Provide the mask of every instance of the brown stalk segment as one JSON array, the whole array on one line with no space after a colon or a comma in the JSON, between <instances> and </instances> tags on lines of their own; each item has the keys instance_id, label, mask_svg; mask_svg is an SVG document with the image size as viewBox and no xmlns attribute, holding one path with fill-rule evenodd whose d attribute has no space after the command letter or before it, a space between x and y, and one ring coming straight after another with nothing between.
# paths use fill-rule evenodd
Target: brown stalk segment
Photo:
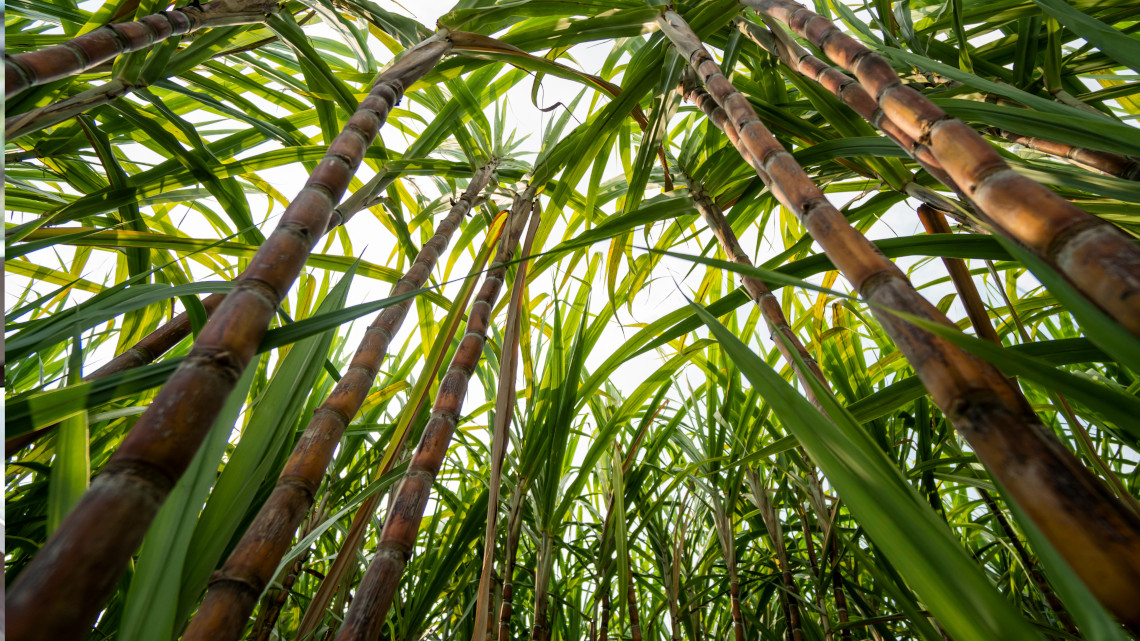
<instances>
[{"instance_id":1,"label":"brown stalk segment","mask_svg":"<svg viewBox=\"0 0 1140 641\"><path fill-rule=\"evenodd\" d=\"M84 378L85 383L148 364L175 346L190 333L192 328L189 314L184 312L158 328L106 364ZM60 424L56 423L25 433L14 436L5 440L5 455L10 457L23 448L54 430ZM225 297L223 293L215 293L201 300L207 316L211 315Z\"/></svg>"},{"instance_id":2,"label":"brown stalk segment","mask_svg":"<svg viewBox=\"0 0 1140 641\"><path fill-rule=\"evenodd\" d=\"M758 278L742 275L740 279L745 289L758 307L770 326L770 336L786 361L801 380L806 396L814 405L819 406L819 402L806 378L813 377L826 387L830 387L815 359L805 347L789 324L778 300L767 285ZM752 261L743 250L722 211L699 183L689 179L690 192L698 210L717 238L723 250L734 263L753 267ZM804 361L808 371L801 371L789 349L789 344Z\"/></svg>"},{"instance_id":3,"label":"brown stalk segment","mask_svg":"<svg viewBox=\"0 0 1140 641\"><path fill-rule=\"evenodd\" d=\"M841 31L830 21L789 0L744 0L745 4L788 25L795 32L820 47L834 61L852 73L879 104L883 113L916 140L928 145L945 170L973 201L1002 231L1059 268L1081 291L1133 334L1140 337L1140 249L1115 227L1066 201L1043 186L1014 172L989 143L964 122L951 117L915 89L903 84L887 61Z\"/></svg>"},{"instance_id":4,"label":"brown stalk segment","mask_svg":"<svg viewBox=\"0 0 1140 641\"><path fill-rule=\"evenodd\" d=\"M513 578L518 547L520 538L522 521L521 516L522 494L512 497L512 507L509 518L507 547L504 568L504 581L502 591L502 599L499 618L498 641L510 641L510 624L513 611Z\"/></svg>"},{"instance_id":5,"label":"brown stalk segment","mask_svg":"<svg viewBox=\"0 0 1140 641\"><path fill-rule=\"evenodd\" d=\"M1140 182L1140 160L1130 157L1103 151L1088 149L1035 137L1022 135L998 128L992 128L987 131L992 135L1046 154L1065 159L1108 175Z\"/></svg>"},{"instance_id":6,"label":"brown stalk segment","mask_svg":"<svg viewBox=\"0 0 1140 641\"><path fill-rule=\"evenodd\" d=\"M608 584L602 589L604 590L601 603L601 617L599 637L599 641L608 641L608 627L611 609Z\"/></svg>"},{"instance_id":7,"label":"brown stalk segment","mask_svg":"<svg viewBox=\"0 0 1140 641\"><path fill-rule=\"evenodd\" d=\"M316 491L348 424L358 412L374 382L390 343L401 326L411 305L410 299L384 309L367 330L348 368L322 405L316 410L280 475L277 485L225 563L211 578L207 593L183 637L183 641L239 639L261 593L269 583L281 559L287 551L297 527L312 505ZM468 187L421 250L409 270L394 286L391 295L396 296L417 290L424 285L457 228L489 181L494 168L493 162L477 170Z\"/></svg>"},{"instance_id":8,"label":"brown stalk segment","mask_svg":"<svg viewBox=\"0 0 1140 641\"><path fill-rule=\"evenodd\" d=\"M355 559L382 497L378 492L364 500L357 509L348 531L332 564L306 608L299 624L296 637L307 638L314 633L323 620L338 589L349 589L349 579L355 571ZM419 413L428 395L428 389L423 389L412 397L402 411L408 422L401 421L397 426L398 432L373 473L372 480L377 480L408 459L411 453L405 442L415 416ZM503 227L493 227L469 272L469 278L483 272L492 249L496 247ZM440 346L450 345L459 329L459 316L450 316L433 340ZM433 358L419 375L421 381L434 380L442 364L440 358ZM453 309L465 310L475 287L465 285L457 299L452 302ZM392 487L388 493L394 497L398 488Z\"/></svg>"},{"instance_id":9,"label":"brown stalk segment","mask_svg":"<svg viewBox=\"0 0 1140 641\"><path fill-rule=\"evenodd\" d=\"M336 639L340 641L372 640L378 638L405 567L412 552L424 510L430 495L431 486L442 465L457 423L469 380L477 365L483 349L493 307L498 298L506 272L506 263L510 262L526 221L526 213L533 208L533 187L516 200L503 232L494 262L470 310L465 333L440 384L431 415L386 516L373 559L359 585Z\"/></svg>"},{"instance_id":10,"label":"brown stalk segment","mask_svg":"<svg viewBox=\"0 0 1140 641\"><path fill-rule=\"evenodd\" d=\"M491 637L494 608L491 588L502 479L502 472L516 398L515 388L519 355L519 345L524 295L529 262L523 262L518 267L510 295L499 368L500 373L496 395L495 417L492 432L491 457L491 471L488 493L487 519L484 540L483 556L477 600L474 641L485 641ZM522 256L530 256L538 229L538 225L531 225L523 242ZM519 487L519 491L525 491L523 487Z\"/></svg>"},{"instance_id":11,"label":"brown stalk segment","mask_svg":"<svg viewBox=\"0 0 1140 641\"><path fill-rule=\"evenodd\" d=\"M161 505L194 456L235 383L252 358L277 307L303 267L313 246L323 233L330 214L395 102L409 85L430 70L451 45L440 33L410 50L382 75L285 212L278 227L259 249L233 289L206 324L186 359L157 395L105 467L47 543L11 587L7 600L9 638L17 641L74 639L86 635Z\"/></svg>"},{"instance_id":12,"label":"brown stalk segment","mask_svg":"<svg viewBox=\"0 0 1140 641\"><path fill-rule=\"evenodd\" d=\"M927 146L918 142L899 127L897 123L882 114L874 98L856 81L811 54L781 32L775 30L769 31L747 20L737 20L736 24L739 30L762 48L775 55L791 69L819 84L869 122L876 125L889 138L905 150L929 173L953 191L961 193L957 185L945 171Z\"/></svg>"},{"instance_id":13,"label":"brown stalk segment","mask_svg":"<svg viewBox=\"0 0 1140 641\"><path fill-rule=\"evenodd\" d=\"M738 580L734 580L730 582L730 592L731 612L735 641L744 641L745 639L740 598L740 590Z\"/></svg>"},{"instance_id":14,"label":"brown stalk segment","mask_svg":"<svg viewBox=\"0 0 1140 641\"><path fill-rule=\"evenodd\" d=\"M267 0L216 0L197 6L192 5L169 11L161 11L132 22L109 24L60 44L33 51L11 55L5 54L5 98L25 89L80 73L123 54L143 49L171 37L214 26L247 24L260 22L276 7L276 2Z\"/></svg>"},{"instance_id":15,"label":"brown stalk segment","mask_svg":"<svg viewBox=\"0 0 1140 641\"><path fill-rule=\"evenodd\" d=\"M633 580L631 564L628 552L627 553L627 566L630 577L627 595L631 630L631 641L642 641L643 639L636 596L635 581Z\"/></svg>"},{"instance_id":16,"label":"brown stalk segment","mask_svg":"<svg viewBox=\"0 0 1140 641\"><path fill-rule=\"evenodd\" d=\"M967 311L967 315L978 336L1000 346L1001 341L994 328L964 260L955 258L942 258L944 263ZM918 207L917 213L928 234L946 234L953 233L942 213L924 204Z\"/></svg>"},{"instance_id":17,"label":"brown stalk segment","mask_svg":"<svg viewBox=\"0 0 1140 641\"><path fill-rule=\"evenodd\" d=\"M1038 419L1020 392L993 366L884 310L896 310L950 326L950 321L916 291L907 278L854 229L761 123L745 97L728 82L687 24L670 10L657 18L665 33L694 68L737 129L740 153L758 172L781 203L795 213L834 264L862 296L875 305L874 314L919 375L933 399L968 442L995 479L1001 483L1105 605L1127 623L1140 627L1140 611L1133 606L1140 601L1140 518L1125 506L1067 450Z\"/></svg>"}]
</instances>

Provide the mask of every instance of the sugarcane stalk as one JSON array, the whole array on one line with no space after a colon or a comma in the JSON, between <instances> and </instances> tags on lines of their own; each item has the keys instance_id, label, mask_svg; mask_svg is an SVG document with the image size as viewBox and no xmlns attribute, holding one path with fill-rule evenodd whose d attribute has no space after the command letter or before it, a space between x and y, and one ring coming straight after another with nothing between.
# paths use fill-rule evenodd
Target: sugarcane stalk
<instances>
[{"instance_id":1,"label":"sugarcane stalk","mask_svg":"<svg viewBox=\"0 0 1140 641\"><path fill-rule=\"evenodd\" d=\"M1045 154L1065 159L1084 167L1112 176L1128 180L1140 181L1140 160L1119 154L1089 149L1036 137L1023 135L992 126L986 131L991 135Z\"/></svg>"},{"instance_id":2,"label":"sugarcane stalk","mask_svg":"<svg viewBox=\"0 0 1140 641\"><path fill-rule=\"evenodd\" d=\"M511 620L513 612L513 578L522 525L521 510L523 503L523 490L519 489L512 497L508 520L508 535L504 565L504 575L497 641L509 641Z\"/></svg>"},{"instance_id":3,"label":"sugarcane stalk","mask_svg":"<svg viewBox=\"0 0 1140 641\"><path fill-rule=\"evenodd\" d=\"M608 628L611 610L611 606L609 593L608 582L603 588L601 603L600 628L599 637L599 641L609 641Z\"/></svg>"},{"instance_id":4,"label":"sugarcane stalk","mask_svg":"<svg viewBox=\"0 0 1140 641\"><path fill-rule=\"evenodd\" d=\"M481 356L493 306L499 295L506 272L506 265L512 258L525 224L526 213L531 210L538 211L532 202L535 186L516 199L501 239L496 257L470 310L465 333L442 381L430 417L386 517L373 558L358 588L353 602L336 637L338 641L352 641L377 638L380 634L404 569L413 550L423 512L430 495L431 486L446 456L457 422L469 380Z\"/></svg>"},{"instance_id":5,"label":"sugarcane stalk","mask_svg":"<svg viewBox=\"0 0 1140 641\"><path fill-rule=\"evenodd\" d=\"M627 593L627 600L628 612L631 629L631 641L643 641L643 636L641 628L635 585L635 582L633 578L631 556L627 546L627 552L625 561L627 566L627 572L630 578Z\"/></svg>"},{"instance_id":6,"label":"sugarcane stalk","mask_svg":"<svg viewBox=\"0 0 1140 641\"><path fill-rule=\"evenodd\" d=\"M795 72L817 83L866 120L879 128L889 138L910 154L925 170L953 191L961 193L956 183L944 170L927 145L918 142L891 119L878 113L879 109L873 97L856 81L811 54L779 29L767 30L748 20L738 19L735 23L738 30L762 48L774 55Z\"/></svg>"},{"instance_id":7,"label":"sugarcane stalk","mask_svg":"<svg viewBox=\"0 0 1140 641\"><path fill-rule=\"evenodd\" d=\"M942 260L961 299L977 335L1000 346L1002 342L994 329L964 259L942 257ZM942 213L926 205L920 205L916 211L928 234L947 234L952 232Z\"/></svg>"},{"instance_id":8,"label":"sugarcane stalk","mask_svg":"<svg viewBox=\"0 0 1140 641\"><path fill-rule=\"evenodd\" d=\"M495 541L497 531L503 467L516 400L515 387L517 372L524 292L529 261L519 265L511 290L504 334L491 445L491 470L488 492L487 518L484 541L484 548L478 591L473 641L484 641L490 637L493 608L491 602L491 578L493 573ZM524 255L529 255L538 226L532 226L523 244Z\"/></svg>"},{"instance_id":9,"label":"sugarcane stalk","mask_svg":"<svg viewBox=\"0 0 1140 641\"><path fill-rule=\"evenodd\" d=\"M548 641L550 634L548 618L549 598L549 585L552 571L553 559L553 541L549 532L542 532L536 556L536 568L534 590L534 598L533 623L530 637L531 641Z\"/></svg>"},{"instance_id":10,"label":"sugarcane stalk","mask_svg":"<svg viewBox=\"0 0 1140 641\"><path fill-rule=\"evenodd\" d=\"M277 6L276 0L215 0L204 4L193 4L170 11L162 11L131 22L108 24L60 44L33 51L11 55L5 53L5 94L6 98L26 89L82 72L123 54L147 48L172 36L184 35L204 28L248 24L262 22Z\"/></svg>"},{"instance_id":11,"label":"sugarcane stalk","mask_svg":"<svg viewBox=\"0 0 1140 641\"><path fill-rule=\"evenodd\" d=\"M300 193L286 209L276 230L259 248L235 286L204 327L186 359L161 390L71 512L14 583L7 597L9 638L18 641L75 639L87 633L169 492L186 469L232 389L253 356L273 316L326 227L333 206L338 202L392 107L410 84L428 72L451 47L443 31L410 50L386 71L334 141Z\"/></svg>"},{"instance_id":12,"label":"sugarcane stalk","mask_svg":"<svg viewBox=\"0 0 1140 641\"><path fill-rule=\"evenodd\" d=\"M347 426L359 411L374 382L391 342L403 323L412 302L410 298L381 311L366 332L349 366L322 405L318 407L282 471L275 488L223 566L211 576L206 595L183 637L183 641L239 639L259 597L291 543L295 530L312 505L316 491ZM421 289L446 249L452 236L490 180L497 161L492 161L476 171L469 185L438 226L432 238L424 245L406 274L394 285L391 297Z\"/></svg>"},{"instance_id":13,"label":"sugarcane stalk","mask_svg":"<svg viewBox=\"0 0 1140 641\"><path fill-rule=\"evenodd\" d=\"M257 641L267 641L271 635L294 584L298 576L302 571L312 551L311 545L285 570L286 574L281 581L281 589L274 591L267 591L261 602L250 636ZM327 495L311 513L305 523L300 535L302 539L310 534L313 530L327 515L325 507Z\"/></svg>"},{"instance_id":14,"label":"sugarcane stalk","mask_svg":"<svg viewBox=\"0 0 1140 641\"><path fill-rule=\"evenodd\" d=\"M830 387L813 355L808 351L789 324L778 299L761 279L741 274L740 279L745 290L753 300L769 324L770 336L783 357L800 379L807 399L820 408L819 402L807 380L810 376L826 387ZM706 223L713 232L726 255L735 263L750 267L754 264L741 247L737 238L722 211L701 184L686 176L693 201ZM807 371L801 370L790 350L795 351L805 364ZM704 100L706 105L712 100Z\"/></svg>"},{"instance_id":15,"label":"sugarcane stalk","mask_svg":"<svg viewBox=\"0 0 1140 641\"><path fill-rule=\"evenodd\" d=\"M502 227L496 222L471 267L468 279L453 302L451 311L436 336L427 361L395 427L388 447L373 473L373 480L377 480L408 459L412 453L406 441L429 394L431 386L443 364L447 349L459 329L462 315L474 293L476 281L473 277L481 273L501 237ZM357 510L338 553L329 570L307 607L298 627L297 637L305 638L314 633L325 616L327 608L340 584L346 584L350 569L355 568L357 554L381 499L381 494L374 494L363 501ZM392 487L389 493L393 500L398 488Z\"/></svg>"},{"instance_id":16,"label":"sugarcane stalk","mask_svg":"<svg viewBox=\"0 0 1140 641\"><path fill-rule=\"evenodd\" d=\"M837 616L840 626L840 638L844 641L851 641L851 631L848 625L849 621L848 607L845 590L843 583L838 555L838 544L834 535L831 539L830 551L832 563L832 572L831 577Z\"/></svg>"},{"instance_id":17,"label":"sugarcane stalk","mask_svg":"<svg viewBox=\"0 0 1140 641\"><path fill-rule=\"evenodd\" d=\"M732 86L687 24L673 11L661 13L658 24L697 73L737 131L737 148L782 204L793 212L859 294L873 304L876 317L913 367L938 406L970 444L979 459L1012 496L1092 590L1121 620L1140 627L1140 611L1133 607L1140 599L1140 517L1131 512L1044 427L1022 394L992 365L884 310L897 310L952 327L948 318L917 293L910 281L837 211L791 156L762 124L746 98Z\"/></svg>"},{"instance_id":18,"label":"sugarcane stalk","mask_svg":"<svg viewBox=\"0 0 1140 641\"><path fill-rule=\"evenodd\" d=\"M781 22L812 43L843 68L855 74L861 85L876 98L882 113L913 138L927 145L946 171L997 228L1054 265L1088 297L1131 333L1140 337L1140 249L1117 228L1070 203L1043 186L1015 172L989 143L962 121L951 117L915 89L904 84L887 61L844 33L830 21L789 0L742 0L744 4Z\"/></svg>"}]
</instances>

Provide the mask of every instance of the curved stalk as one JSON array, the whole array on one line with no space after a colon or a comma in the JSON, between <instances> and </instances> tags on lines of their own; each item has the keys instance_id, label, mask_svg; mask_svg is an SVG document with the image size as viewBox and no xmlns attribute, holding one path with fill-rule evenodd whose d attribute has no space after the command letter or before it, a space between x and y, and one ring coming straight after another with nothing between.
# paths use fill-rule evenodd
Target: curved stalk
<instances>
[{"instance_id":1,"label":"curved stalk","mask_svg":"<svg viewBox=\"0 0 1140 641\"><path fill-rule=\"evenodd\" d=\"M1005 233L1060 269L1082 292L1134 335L1140 336L1140 248L1115 227L1068 202L1045 187L1013 171L995 149L967 124L950 116L917 91L904 84L887 61L841 31L832 22L789 0L742 0L745 4L787 25L800 36L820 47L827 56L855 75L861 85L875 97L883 115L898 124L911 137L928 145L945 170L988 218Z\"/></svg>"},{"instance_id":2,"label":"curved stalk","mask_svg":"<svg viewBox=\"0 0 1140 641\"><path fill-rule=\"evenodd\" d=\"M733 87L680 15L668 10L657 18L661 28L695 70L737 131L737 148L784 206L794 212L831 260L863 298L876 305L875 315L911 364L936 403L973 448L977 456L1044 533L1098 597L1126 622L1140 626L1140 613L1132 606L1140 600L1140 519L1117 500L1042 424L1020 392L993 366L883 310L894 309L949 326L950 320L916 292L909 280L839 213L758 118L747 99Z\"/></svg>"},{"instance_id":3,"label":"curved stalk","mask_svg":"<svg viewBox=\"0 0 1140 641\"><path fill-rule=\"evenodd\" d=\"M534 186L516 200L502 237L495 260L476 299L472 304L464 336L440 385L430 418L386 517L374 557L358 588L337 636L338 641L376 639L380 634L403 572L414 546L423 512L430 495L431 486L446 456L456 426L468 383L482 353L493 307L498 298L506 271L506 265L512 258L522 232L527 211L535 209L532 202Z\"/></svg>"},{"instance_id":4,"label":"curved stalk","mask_svg":"<svg viewBox=\"0 0 1140 641\"><path fill-rule=\"evenodd\" d=\"M382 75L338 136L302 190L285 211L276 230L259 249L233 289L206 324L186 359L158 394L79 502L12 586L7 598L9 638L17 641L75 639L87 633L169 492L188 466L236 382L252 358L278 306L303 267L313 246L323 233L334 204L340 200L367 149L405 88L429 71L451 47L444 34L438 34L410 50Z\"/></svg>"},{"instance_id":5,"label":"curved stalk","mask_svg":"<svg viewBox=\"0 0 1140 641\"><path fill-rule=\"evenodd\" d=\"M296 528L313 503L316 491L347 426L359 411L371 388L392 340L400 328L412 303L410 299L383 310L367 330L348 368L322 405L316 410L280 475L275 488L223 566L212 575L205 597L182 638L186 641L239 639L261 593L271 579L281 559L288 550ZM479 169L466 189L417 256L409 270L393 287L392 297L414 291L424 285L457 228L489 181L495 166L493 161Z\"/></svg>"},{"instance_id":6,"label":"curved stalk","mask_svg":"<svg viewBox=\"0 0 1140 641\"><path fill-rule=\"evenodd\" d=\"M123 54L144 49L168 38L193 32L203 28L247 24L262 22L277 5L276 0L216 0L203 4L193 4L170 11L163 11L143 17L133 22L109 24L60 44L33 51L11 55L5 54L5 98L9 97L23 90L80 73Z\"/></svg>"}]
</instances>

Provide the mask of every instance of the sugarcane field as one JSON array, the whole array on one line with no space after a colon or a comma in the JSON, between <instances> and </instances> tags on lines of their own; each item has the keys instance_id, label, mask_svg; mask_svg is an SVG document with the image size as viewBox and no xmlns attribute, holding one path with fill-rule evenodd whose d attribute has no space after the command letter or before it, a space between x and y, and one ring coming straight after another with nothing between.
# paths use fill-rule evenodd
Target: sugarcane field
<instances>
[{"instance_id":1,"label":"sugarcane field","mask_svg":"<svg viewBox=\"0 0 1140 641\"><path fill-rule=\"evenodd\" d=\"M0 5L5 21L4 277L5 563L2 641L1140 641L1140 4L1131 0L116 0L10 0Z\"/></svg>"}]
</instances>

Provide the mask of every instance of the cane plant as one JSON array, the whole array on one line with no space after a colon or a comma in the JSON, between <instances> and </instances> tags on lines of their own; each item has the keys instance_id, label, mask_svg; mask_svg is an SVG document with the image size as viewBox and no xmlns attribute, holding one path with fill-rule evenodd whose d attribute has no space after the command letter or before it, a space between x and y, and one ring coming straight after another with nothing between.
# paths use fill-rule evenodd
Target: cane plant
<instances>
[{"instance_id":1,"label":"cane plant","mask_svg":"<svg viewBox=\"0 0 1140 641\"><path fill-rule=\"evenodd\" d=\"M369 639L570 640L1134 639L1140 632L1140 313L1140 98L1140 10L1125 0L874 0L609 0L462 0L450 7L371 0L217 0L201 3L47 0L6 5L5 632L13 639Z\"/></svg>"}]
</instances>

